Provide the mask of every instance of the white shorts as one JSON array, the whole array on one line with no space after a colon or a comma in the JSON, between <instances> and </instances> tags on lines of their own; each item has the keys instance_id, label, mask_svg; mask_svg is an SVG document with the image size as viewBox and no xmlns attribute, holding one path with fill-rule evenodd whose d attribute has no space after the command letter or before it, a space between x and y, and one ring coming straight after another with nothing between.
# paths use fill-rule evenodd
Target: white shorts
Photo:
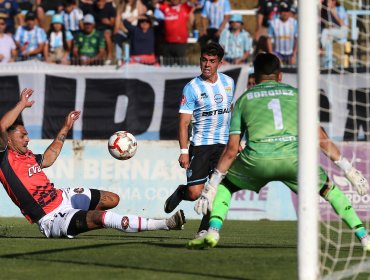
<instances>
[{"instance_id":1,"label":"white shorts","mask_svg":"<svg viewBox=\"0 0 370 280\"><path fill-rule=\"evenodd\" d=\"M91 198L91 192L89 188L80 188L62 188L62 203L53 211L49 213L39 220L37 223L41 232L48 238L53 238L64 237L73 238L74 236L67 235L67 231L71 220L75 213L81 210L88 211L89 209Z\"/></svg>"}]
</instances>

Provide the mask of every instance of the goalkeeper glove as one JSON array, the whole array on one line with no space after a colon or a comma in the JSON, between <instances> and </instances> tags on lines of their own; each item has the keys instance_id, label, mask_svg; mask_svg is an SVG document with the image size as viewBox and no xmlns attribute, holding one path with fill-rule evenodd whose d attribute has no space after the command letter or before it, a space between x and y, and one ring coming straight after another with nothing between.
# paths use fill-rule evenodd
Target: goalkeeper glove
<instances>
[{"instance_id":1,"label":"goalkeeper glove","mask_svg":"<svg viewBox=\"0 0 370 280\"><path fill-rule=\"evenodd\" d=\"M335 164L344 171L345 177L349 180L353 187L355 187L358 193L362 196L368 193L369 187L368 181L367 180L360 171L353 167L351 163L346 159L346 158L342 157L337 161L335 161Z\"/></svg>"},{"instance_id":2,"label":"goalkeeper glove","mask_svg":"<svg viewBox=\"0 0 370 280\"><path fill-rule=\"evenodd\" d=\"M215 169L208 182L206 183L204 188L199 199L195 204L194 209L196 213L206 215L208 211L212 211L213 201L215 197L217 190L218 184L222 181L226 174L227 173L222 173L216 169Z\"/></svg>"}]
</instances>

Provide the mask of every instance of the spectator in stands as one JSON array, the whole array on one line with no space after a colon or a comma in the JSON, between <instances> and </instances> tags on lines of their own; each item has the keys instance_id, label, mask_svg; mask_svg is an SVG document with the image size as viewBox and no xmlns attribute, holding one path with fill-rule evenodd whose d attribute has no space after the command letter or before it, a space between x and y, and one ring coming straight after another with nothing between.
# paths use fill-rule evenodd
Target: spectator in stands
<instances>
[{"instance_id":1,"label":"spectator in stands","mask_svg":"<svg viewBox=\"0 0 370 280\"><path fill-rule=\"evenodd\" d=\"M35 10L34 9L34 0L17 0L18 5L20 9L22 12L22 14L27 12Z\"/></svg>"},{"instance_id":2,"label":"spectator in stands","mask_svg":"<svg viewBox=\"0 0 370 280\"><path fill-rule=\"evenodd\" d=\"M73 54L74 60L77 64L86 65L101 65L103 61L105 53L105 43L103 34L99 31L95 29L95 22L94 17L90 14L85 15L83 20L84 26L83 30L77 33L77 35L74 39L74 43Z\"/></svg>"},{"instance_id":3,"label":"spectator in stands","mask_svg":"<svg viewBox=\"0 0 370 280\"><path fill-rule=\"evenodd\" d=\"M256 84L254 71L251 71L248 76L247 86L246 90L251 88L255 86Z\"/></svg>"},{"instance_id":4,"label":"spectator in stands","mask_svg":"<svg viewBox=\"0 0 370 280\"><path fill-rule=\"evenodd\" d=\"M254 57L255 57L259 54L257 53L269 52L268 43L268 37L264 35L260 36L256 44L254 52Z\"/></svg>"},{"instance_id":5,"label":"spectator in stands","mask_svg":"<svg viewBox=\"0 0 370 280\"><path fill-rule=\"evenodd\" d=\"M344 6L342 6L338 0L332 0L333 4L331 5L335 6L335 12L340 20L342 21L342 25L346 26L348 31L349 22L348 17L347 11Z\"/></svg>"},{"instance_id":6,"label":"spectator in stands","mask_svg":"<svg viewBox=\"0 0 370 280\"><path fill-rule=\"evenodd\" d=\"M230 17L231 11L231 6L229 0L211 0L209 1L205 1L201 14L201 27L199 35L200 35L199 42L201 47L205 45L211 41L218 42L220 35L227 25Z\"/></svg>"},{"instance_id":7,"label":"spectator in stands","mask_svg":"<svg viewBox=\"0 0 370 280\"><path fill-rule=\"evenodd\" d=\"M321 13L321 45L324 50L326 58L326 63L332 64L333 56L333 40L336 40L340 42L345 42L347 38L348 34L348 20L345 9L342 7L337 8L336 1L332 0L325 0L322 2Z\"/></svg>"},{"instance_id":8,"label":"spectator in stands","mask_svg":"<svg viewBox=\"0 0 370 280\"><path fill-rule=\"evenodd\" d=\"M6 22L7 30L6 28L6 33L9 33L14 34L15 32L15 18L17 22L17 25L23 25L24 23L20 8L19 9L18 3L14 0L0 0L0 13L3 18L5 18Z\"/></svg>"},{"instance_id":9,"label":"spectator in stands","mask_svg":"<svg viewBox=\"0 0 370 280\"><path fill-rule=\"evenodd\" d=\"M123 56L122 54L123 44L128 41L128 29L124 26L123 21L128 19L133 27L137 25L137 19L140 15L144 15L147 11L146 7L141 0L119 0L116 11L116 15L114 29L113 42L115 46L116 59L119 63L121 61ZM129 54L126 54L126 58L128 58Z\"/></svg>"},{"instance_id":10,"label":"spectator in stands","mask_svg":"<svg viewBox=\"0 0 370 280\"><path fill-rule=\"evenodd\" d=\"M49 63L66 64L70 64L70 54L72 43L73 37L70 31L64 29L63 18L60 14L57 14L52 17L51 24L47 37L47 41L44 48L44 53L45 61Z\"/></svg>"},{"instance_id":11,"label":"spectator in stands","mask_svg":"<svg viewBox=\"0 0 370 280\"><path fill-rule=\"evenodd\" d=\"M64 0L63 6L63 10L61 13L63 20L65 30L69 31L71 32L73 36L80 30L83 28L83 14L82 12L77 6L76 0Z\"/></svg>"},{"instance_id":12,"label":"spectator in stands","mask_svg":"<svg viewBox=\"0 0 370 280\"><path fill-rule=\"evenodd\" d=\"M164 33L165 35L164 26L164 17L165 19L163 12L161 11L157 8L152 6L148 6L152 10L148 10L148 14L152 14L153 16L153 24L155 36L155 51L156 57L163 57L164 52L165 38ZM153 0L149 0L151 4L153 4Z\"/></svg>"},{"instance_id":13,"label":"spectator in stands","mask_svg":"<svg viewBox=\"0 0 370 280\"><path fill-rule=\"evenodd\" d=\"M252 50L252 41L250 35L243 27L243 17L239 14L233 14L230 18L230 27L223 30L221 34L219 43L223 47L225 52L224 61L225 63L236 64L242 64L246 62Z\"/></svg>"},{"instance_id":14,"label":"spectator in stands","mask_svg":"<svg viewBox=\"0 0 370 280\"><path fill-rule=\"evenodd\" d=\"M106 44L107 52L107 60L104 62L107 64L111 64L113 59L113 43L112 38L113 28L115 23L116 11L114 7L113 7L111 3L107 3L107 0L96 0L93 5L89 6L88 13L93 15L95 20L95 26L97 30L103 33Z\"/></svg>"},{"instance_id":15,"label":"spectator in stands","mask_svg":"<svg viewBox=\"0 0 370 280\"><path fill-rule=\"evenodd\" d=\"M290 2L281 1L279 5L279 12L280 16L270 21L268 35L268 46L269 52L276 54L281 60L282 64L289 65L295 65L297 56L298 46L298 24L296 19L292 15Z\"/></svg>"},{"instance_id":16,"label":"spectator in stands","mask_svg":"<svg viewBox=\"0 0 370 280\"><path fill-rule=\"evenodd\" d=\"M268 35L269 22L274 19L279 17L279 5L281 1L282 0L259 0L258 2L257 17L257 29L255 35L255 40L258 41L259 37L263 35L266 36ZM292 5L294 1L289 1L289 4ZM292 7L293 10L293 5Z\"/></svg>"},{"instance_id":17,"label":"spectator in stands","mask_svg":"<svg viewBox=\"0 0 370 280\"><path fill-rule=\"evenodd\" d=\"M45 29L47 29L46 24L46 13L50 11L53 14L61 12L63 9L63 1L61 0L35 0L37 16L39 24L39 26Z\"/></svg>"},{"instance_id":18,"label":"spectator in stands","mask_svg":"<svg viewBox=\"0 0 370 280\"><path fill-rule=\"evenodd\" d=\"M15 41L17 46L19 50L19 56L21 60L36 59L41 60L44 47L46 40L46 34L44 30L36 24L36 14L33 12L28 12L25 17L25 26L19 26L16 31L15 37Z\"/></svg>"},{"instance_id":19,"label":"spectator in stands","mask_svg":"<svg viewBox=\"0 0 370 280\"><path fill-rule=\"evenodd\" d=\"M154 51L155 44L154 31L151 18L145 15L137 17L139 18L137 26L133 25L129 22L137 19L131 16L130 20L125 19L124 24L127 29L129 33L130 41L130 63L140 63L145 64L152 65L156 64L156 59Z\"/></svg>"},{"instance_id":20,"label":"spectator in stands","mask_svg":"<svg viewBox=\"0 0 370 280\"><path fill-rule=\"evenodd\" d=\"M164 15L164 31L165 43L163 51L164 61L164 65L175 64L181 65L185 64L186 58L186 54L188 35L188 28L193 24L189 21L190 17L191 19L190 14L194 12L195 6L195 0L190 1L182 4L180 0L170 0L168 3L166 2L159 3L157 6Z\"/></svg>"},{"instance_id":21,"label":"spectator in stands","mask_svg":"<svg viewBox=\"0 0 370 280\"><path fill-rule=\"evenodd\" d=\"M0 64L2 64L10 62L14 62L17 54L16 47L12 37L8 34L5 33L6 29L6 19L0 17Z\"/></svg>"},{"instance_id":22,"label":"spectator in stands","mask_svg":"<svg viewBox=\"0 0 370 280\"><path fill-rule=\"evenodd\" d=\"M84 15L91 13L91 9L93 4L94 4L94 0L79 0L79 7L82 11Z\"/></svg>"}]
</instances>

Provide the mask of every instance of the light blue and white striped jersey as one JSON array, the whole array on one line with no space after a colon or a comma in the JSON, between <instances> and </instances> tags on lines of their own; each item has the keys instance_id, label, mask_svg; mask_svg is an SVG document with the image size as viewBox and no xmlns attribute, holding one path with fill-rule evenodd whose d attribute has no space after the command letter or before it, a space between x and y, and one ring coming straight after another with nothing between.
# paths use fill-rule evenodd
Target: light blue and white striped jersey
<instances>
[{"instance_id":1,"label":"light blue and white striped jersey","mask_svg":"<svg viewBox=\"0 0 370 280\"><path fill-rule=\"evenodd\" d=\"M63 11L60 13L63 19L64 25L66 30L73 31L77 31L81 28L79 28L79 23L83 18L83 14L81 10L77 8L74 9L70 12L72 13L67 13L64 11Z\"/></svg>"},{"instance_id":2,"label":"light blue and white striped jersey","mask_svg":"<svg viewBox=\"0 0 370 280\"><path fill-rule=\"evenodd\" d=\"M57 32L52 32L51 31L50 36L48 39L49 45L51 50L59 48L63 48L63 33L61 32L55 33ZM71 41L73 40L73 36L70 31L65 31L66 33L66 39L67 41Z\"/></svg>"},{"instance_id":3,"label":"light blue and white striped jersey","mask_svg":"<svg viewBox=\"0 0 370 280\"><path fill-rule=\"evenodd\" d=\"M231 106L235 90L234 80L230 77L222 73L218 73L218 80L213 84L205 81L199 76L191 80L184 88L179 113L192 114L192 133L191 144L195 146L219 144L225 144L228 142L229 132L229 127L231 116Z\"/></svg>"},{"instance_id":4,"label":"light blue and white striped jersey","mask_svg":"<svg viewBox=\"0 0 370 280\"><path fill-rule=\"evenodd\" d=\"M38 26L35 26L32 30L28 30L25 26L19 26L16 31L14 38L20 45L21 46L27 45L26 52L30 52L38 48L39 44L44 43L45 43L47 38L46 34L44 30Z\"/></svg>"},{"instance_id":5,"label":"light blue and white striped jersey","mask_svg":"<svg viewBox=\"0 0 370 280\"><path fill-rule=\"evenodd\" d=\"M225 58L234 59L240 58L243 57L244 53L247 51L251 52L252 48L252 44L250 35L247 31L243 30L237 35L233 34L230 30L231 29L224 29L221 34L220 37L219 42L221 46L223 46L225 53Z\"/></svg>"},{"instance_id":6,"label":"light blue and white striped jersey","mask_svg":"<svg viewBox=\"0 0 370 280\"><path fill-rule=\"evenodd\" d=\"M342 21L343 19L343 24L348 27L349 22L348 19L348 15L346 10L343 6L339 5L341 6L336 6L337 17L338 16Z\"/></svg>"},{"instance_id":7,"label":"light blue and white striped jersey","mask_svg":"<svg viewBox=\"0 0 370 280\"><path fill-rule=\"evenodd\" d=\"M201 14L202 17L208 18L209 22L208 28L212 28L217 29L219 28L223 20L225 15L227 15L231 14L231 6L229 0L218 0L217 2L205 1Z\"/></svg>"},{"instance_id":8,"label":"light blue and white striped jersey","mask_svg":"<svg viewBox=\"0 0 370 280\"><path fill-rule=\"evenodd\" d=\"M289 55L293 54L294 44L295 40L298 36L298 27L297 20L291 17L287 21L283 22L279 17L270 21L269 29L268 34L272 39L274 43L274 52L284 55Z\"/></svg>"}]
</instances>

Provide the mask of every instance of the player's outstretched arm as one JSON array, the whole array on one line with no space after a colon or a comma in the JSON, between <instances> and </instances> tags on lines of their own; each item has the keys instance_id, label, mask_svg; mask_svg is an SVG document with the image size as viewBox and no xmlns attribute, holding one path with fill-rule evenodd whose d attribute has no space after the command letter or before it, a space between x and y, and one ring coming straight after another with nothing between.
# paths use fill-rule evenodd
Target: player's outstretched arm
<instances>
[{"instance_id":1,"label":"player's outstretched arm","mask_svg":"<svg viewBox=\"0 0 370 280\"><path fill-rule=\"evenodd\" d=\"M69 131L72 127L74 123L79 117L81 112L79 111L73 111L68 114L66 118L63 126L54 140L49 146L44 153L42 165L42 168L45 168L51 166L55 161L59 155L63 146L65 140Z\"/></svg>"},{"instance_id":2,"label":"player's outstretched arm","mask_svg":"<svg viewBox=\"0 0 370 280\"><path fill-rule=\"evenodd\" d=\"M353 167L351 163L344 157L341 154L337 146L331 141L326 133L322 127L320 127L319 130L320 144L320 148L324 154L332 160L344 173L346 177L352 185L360 195L364 195L368 193L369 188L369 184L367 180L360 171Z\"/></svg>"},{"instance_id":3,"label":"player's outstretched arm","mask_svg":"<svg viewBox=\"0 0 370 280\"><path fill-rule=\"evenodd\" d=\"M20 94L20 101L9 111L1 118L0 123L0 150L4 150L6 148L7 144L7 139L8 137L7 130L16 120L24 109L30 107L34 104L34 101L30 101L29 99L32 95L34 91L33 90L29 88L24 88Z\"/></svg>"}]
</instances>

